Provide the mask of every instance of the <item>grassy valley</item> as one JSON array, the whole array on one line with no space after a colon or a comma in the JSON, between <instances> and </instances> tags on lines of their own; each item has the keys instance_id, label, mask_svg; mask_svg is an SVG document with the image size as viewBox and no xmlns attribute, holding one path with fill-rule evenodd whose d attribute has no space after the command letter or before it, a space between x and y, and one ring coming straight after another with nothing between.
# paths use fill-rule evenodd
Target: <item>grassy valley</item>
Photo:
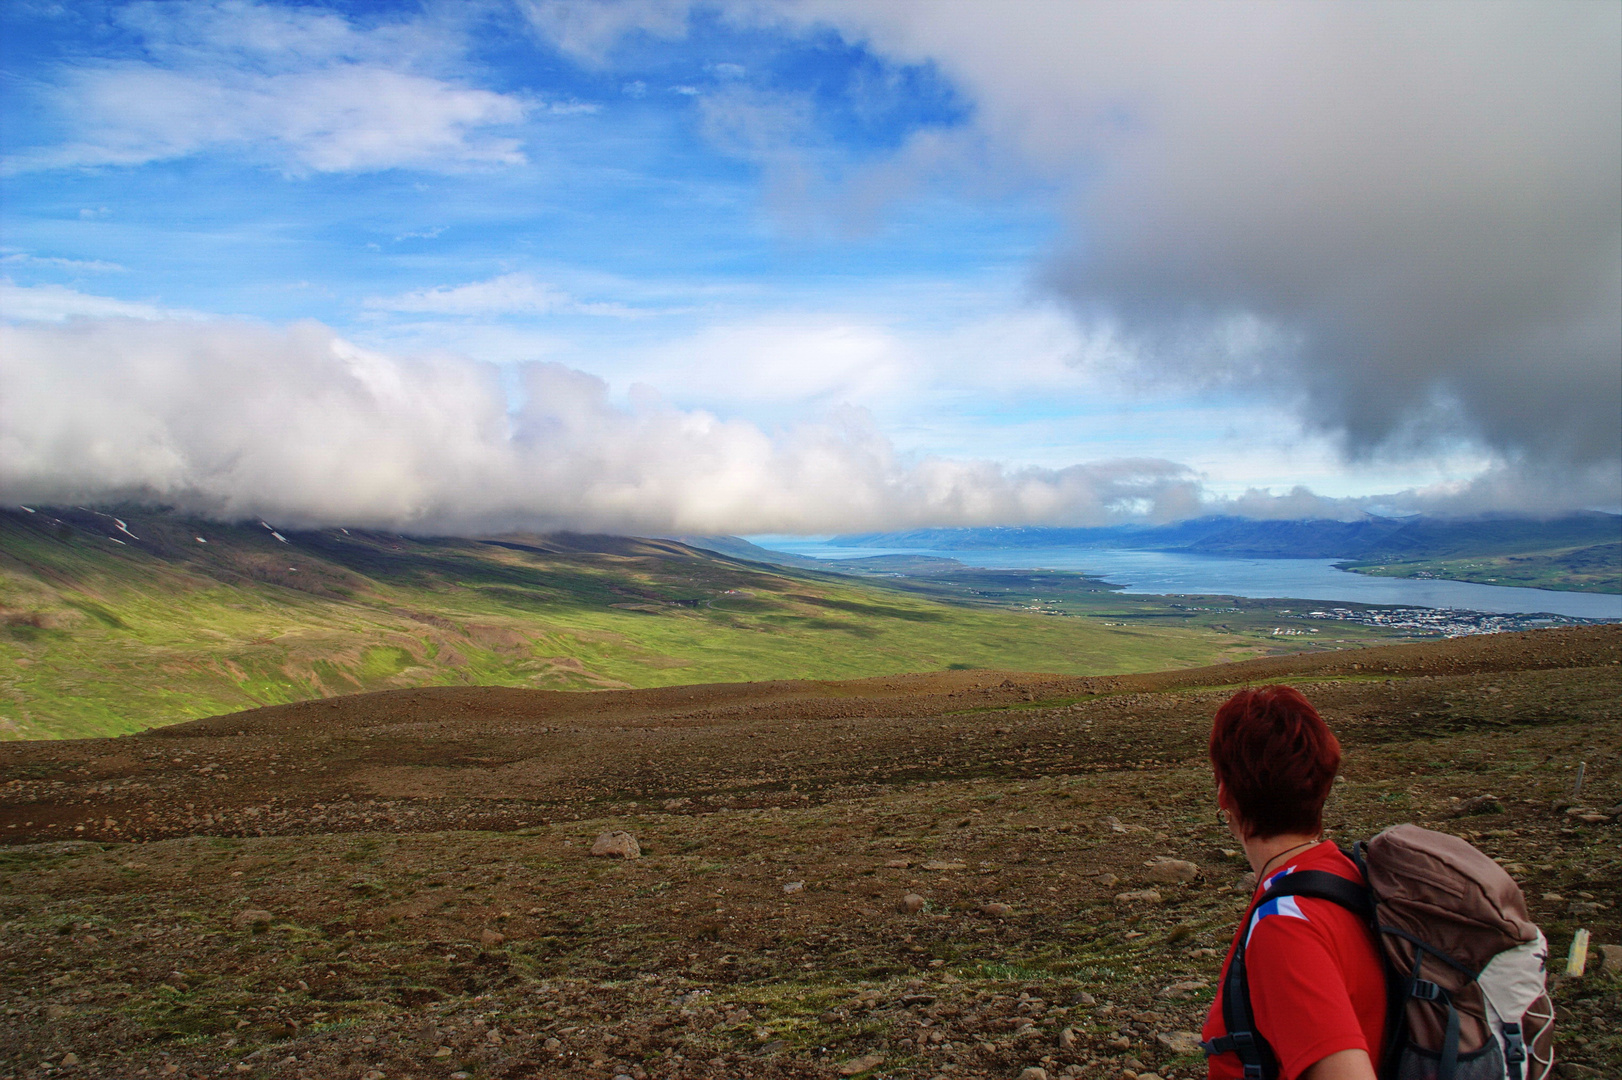
<instances>
[{"instance_id":1,"label":"grassy valley","mask_svg":"<svg viewBox=\"0 0 1622 1080\"><path fill-rule=\"evenodd\" d=\"M1167 669L1254 655L1378 641L1382 631L1342 623L1314 637L1276 637L1280 605L1267 602L1124 596L1082 575L999 571L899 576L893 566L861 577L759 564L670 541L571 536L427 539L349 530L283 531L259 522L223 525L141 508L35 509L0 512L0 739L113 735L244 708L365 691L435 685L478 685L579 690L792 678L847 678L954 668L999 668L1089 675Z\"/></svg>"}]
</instances>

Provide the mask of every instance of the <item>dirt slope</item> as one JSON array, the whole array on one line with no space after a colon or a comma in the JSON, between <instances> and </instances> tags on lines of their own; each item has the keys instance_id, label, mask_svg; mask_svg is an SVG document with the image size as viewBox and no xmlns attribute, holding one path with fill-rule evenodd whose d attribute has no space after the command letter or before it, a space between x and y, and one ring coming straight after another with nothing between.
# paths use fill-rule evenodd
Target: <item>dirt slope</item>
<instances>
[{"instance_id":1,"label":"dirt slope","mask_svg":"<svg viewBox=\"0 0 1622 1080\"><path fill-rule=\"evenodd\" d=\"M0 1075L351 1077L823 1077L875 1056L874 1077L1011 1077L1030 1064L1073 1076L1204 1075L1176 1034L1196 1029L1242 897L1242 865L1213 818L1203 746L1211 712L1236 683L1286 679L1308 690L1347 748L1327 823L1343 838L1409 819L1466 835L1512 869L1561 954L1580 924L1600 943L1621 943L1622 627L1501 635L1099 680L971 671L837 683L772 683L584 693L455 688L390 692L237 713L118 739L0 745L0 975L7 997ZM1617 976L1601 971L1557 986L1572 1076L1622 1068ZM645 857L617 863L587 856L593 838L609 827L636 833ZM1145 862L1162 856L1195 864L1194 882L1155 883ZM1480 814L1459 816L1466 799L1496 795ZM1570 798L1577 763L1586 763L1582 798ZM924 898L922 911L895 910L907 892ZM1157 900L1117 898L1152 886Z\"/></svg>"}]
</instances>

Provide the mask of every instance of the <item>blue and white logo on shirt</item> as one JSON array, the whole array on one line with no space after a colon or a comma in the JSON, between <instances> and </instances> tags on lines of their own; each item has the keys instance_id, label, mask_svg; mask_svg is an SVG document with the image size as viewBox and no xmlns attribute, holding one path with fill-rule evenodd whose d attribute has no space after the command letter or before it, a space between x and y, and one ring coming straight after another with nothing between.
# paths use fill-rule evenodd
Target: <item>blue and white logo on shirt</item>
<instances>
[{"instance_id":1,"label":"blue and white logo on shirt","mask_svg":"<svg viewBox=\"0 0 1622 1080\"><path fill-rule=\"evenodd\" d=\"M1310 921L1302 911L1295 896L1283 896L1264 902L1254 910L1246 931L1245 942L1247 946L1256 927L1263 918L1278 915ZM1295 871L1295 866L1289 866L1270 876L1263 884L1261 891L1265 893L1278 879Z\"/></svg>"}]
</instances>

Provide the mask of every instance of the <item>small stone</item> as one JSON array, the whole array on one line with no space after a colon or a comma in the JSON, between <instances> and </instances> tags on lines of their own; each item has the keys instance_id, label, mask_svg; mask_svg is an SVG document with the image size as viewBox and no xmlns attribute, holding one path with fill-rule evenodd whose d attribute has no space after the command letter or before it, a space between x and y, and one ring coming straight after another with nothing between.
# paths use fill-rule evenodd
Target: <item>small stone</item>
<instances>
[{"instance_id":1,"label":"small stone","mask_svg":"<svg viewBox=\"0 0 1622 1080\"><path fill-rule=\"evenodd\" d=\"M436 1049L434 1056L437 1059L449 1058L452 1054L451 1048L447 1046L441 1046Z\"/></svg>"},{"instance_id":2,"label":"small stone","mask_svg":"<svg viewBox=\"0 0 1622 1080\"><path fill-rule=\"evenodd\" d=\"M379 1070L374 1069L364 1074L361 1080L386 1080L386 1074Z\"/></svg>"},{"instance_id":3,"label":"small stone","mask_svg":"<svg viewBox=\"0 0 1622 1080\"><path fill-rule=\"evenodd\" d=\"M236 1073L243 1074L252 1072L253 1067L245 1062L235 1064L234 1070Z\"/></svg>"},{"instance_id":4,"label":"small stone","mask_svg":"<svg viewBox=\"0 0 1622 1080\"><path fill-rule=\"evenodd\" d=\"M869 1054L849 1060L840 1067L839 1074L844 1077L855 1076L878 1067L885 1060L881 1055Z\"/></svg>"},{"instance_id":5,"label":"small stone","mask_svg":"<svg viewBox=\"0 0 1622 1080\"><path fill-rule=\"evenodd\" d=\"M500 947L505 942L505 935L499 932L489 928L484 928L481 932L480 939L482 945L486 948L492 949Z\"/></svg>"},{"instance_id":6,"label":"small stone","mask_svg":"<svg viewBox=\"0 0 1622 1080\"><path fill-rule=\"evenodd\" d=\"M1622 945L1607 944L1596 946L1597 969L1613 973L1622 972Z\"/></svg>"},{"instance_id":7,"label":"small stone","mask_svg":"<svg viewBox=\"0 0 1622 1080\"><path fill-rule=\"evenodd\" d=\"M1158 857L1145 864L1147 868L1144 876L1154 882L1170 884L1192 882L1199 874L1199 868L1196 864L1183 860L1162 857Z\"/></svg>"},{"instance_id":8,"label":"small stone","mask_svg":"<svg viewBox=\"0 0 1622 1080\"><path fill-rule=\"evenodd\" d=\"M1596 916L1601 909L1597 902L1585 901L1572 901L1567 906L1568 913L1580 916Z\"/></svg>"},{"instance_id":9,"label":"small stone","mask_svg":"<svg viewBox=\"0 0 1622 1080\"><path fill-rule=\"evenodd\" d=\"M556 1053L562 1050L562 1042L554 1037L549 1037L543 1043L543 1049L551 1053Z\"/></svg>"},{"instance_id":10,"label":"small stone","mask_svg":"<svg viewBox=\"0 0 1622 1080\"><path fill-rule=\"evenodd\" d=\"M486 1036L486 1042L493 1045L501 1045L504 1039L498 1030L490 1030Z\"/></svg>"},{"instance_id":11,"label":"small stone","mask_svg":"<svg viewBox=\"0 0 1622 1080\"><path fill-rule=\"evenodd\" d=\"M1103 873L1096 876L1093 880L1102 888L1107 890L1115 887L1119 882L1119 878L1115 875L1111 873Z\"/></svg>"},{"instance_id":12,"label":"small stone","mask_svg":"<svg viewBox=\"0 0 1622 1080\"><path fill-rule=\"evenodd\" d=\"M1454 808L1452 816L1456 817L1504 813L1504 807L1495 795L1486 794L1463 800Z\"/></svg>"},{"instance_id":13,"label":"small stone","mask_svg":"<svg viewBox=\"0 0 1622 1080\"><path fill-rule=\"evenodd\" d=\"M269 924L274 917L271 912L261 909L248 908L239 912L233 917L232 922L235 927L240 928Z\"/></svg>"},{"instance_id":14,"label":"small stone","mask_svg":"<svg viewBox=\"0 0 1622 1080\"><path fill-rule=\"evenodd\" d=\"M805 887L805 881L796 881L785 883L782 887L784 894L790 894L802 891Z\"/></svg>"},{"instance_id":15,"label":"small stone","mask_svg":"<svg viewBox=\"0 0 1622 1080\"><path fill-rule=\"evenodd\" d=\"M897 911L909 915L918 913L925 905L926 901L921 895L910 893L902 897L897 904Z\"/></svg>"},{"instance_id":16,"label":"small stone","mask_svg":"<svg viewBox=\"0 0 1622 1080\"><path fill-rule=\"evenodd\" d=\"M1074 1048L1078 1040L1077 1033L1073 1027L1066 1027L1059 1032L1057 1043L1061 1049L1068 1051Z\"/></svg>"},{"instance_id":17,"label":"small stone","mask_svg":"<svg viewBox=\"0 0 1622 1080\"><path fill-rule=\"evenodd\" d=\"M69 1007L59 1004L51 1004L47 1006L46 1013L48 1019L53 1020L59 1020L70 1014L71 1010Z\"/></svg>"},{"instance_id":18,"label":"small stone","mask_svg":"<svg viewBox=\"0 0 1622 1080\"><path fill-rule=\"evenodd\" d=\"M964 862L941 860L932 860L924 863L922 868L927 871L961 871L967 868Z\"/></svg>"},{"instance_id":19,"label":"small stone","mask_svg":"<svg viewBox=\"0 0 1622 1080\"><path fill-rule=\"evenodd\" d=\"M1561 894L1553 892L1547 892L1542 894L1542 898L1546 903L1557 904L1565 902L1565 898Z\"/></svg>"},{"instance_id":20,"label":"small stone","mask_svg":"<svg viewBox=\"0 0 1622 1080\"><path fill-rule=\"evenodd\" d=\"M1044 1068L1037 1066L1031 1066L1023 1069L1019 1076L1019 1080L1048 1080L1048 1073Z\"/></svg>"},{"instance_id":21,"label":"small stone","mask_svg":"<svg viewBox=\"0 0 1622 1080\"><path fill-rule=\"evenodd\" d=\"M1157 1033L1156 1038L1157 1042L1171 1054L1194 1054L1202 1052L1199 1036L1195 1032L1184 1030L1177 1030L1169 1032Z\"/></svg>"},{"instance_id":22,"label":"small stone","mask_svg":"<svg viewBox=\"0 0 1622 1080\"><path fill-rule=\"evenodd\" d=\"M1156 904L1162 903L1163 899L1158 890L1152 889L1129 891L1115 895L1115 902L1122 904L1131 904L1135 903Z\"/></svg>"},{"instance_id":23,"label":"small stone","mask_svg":"<svg viewBox=\"0 0 1622 1080\"><path fill-rule=\"evenodd\" d=\"M886 868L897 869L906 869L912 867L912 862L907 859L892 859L885 863Z\"/></svg>"},{"instance_id":24,"label":"small stone","mask_svg":"<svg viewBox=\"0 0 1622 1080\"><path fill-rule=\"evenodd\" d=\"M624 859L636 859L641 857L640 845L633 835L622 830L611 830L601 833L595 840L590 852L591 856Z\"/></svg>"},{"instance_id":25,"label":"small stone","mask_svg":"<svg viewBox=\"0 0 1622 1080\"><path fill-rule=\"evenodd\" d=\"M1011 906L1005 903L995 902L989 902L981 905L979 911L984 915L990 918L1007 918L1012 912Z\"/></svg>"},{"instance_id":26,"label":"small stone","mask_svg":"<svg viewBox=\"0 0 1622 1080\"><path fill-rule=\"evenodd\" d=\"M1092 1006L1096 1004L1096 997L1085 991L1077 991L1073 997L1075 1004L1086 1006Z\"/></svg>"},{"instance_id":27,"label":"small stone","mask_svg":"<svg viewBox=\"0 0 1622 1080\"><path fill-rule=\"evenodd\" d=\"M63 1055L58 1063L60 1067L72 1067L79 1065L79 1060L74 1052L70 1052Z\"/></svg>"}]
</instances>

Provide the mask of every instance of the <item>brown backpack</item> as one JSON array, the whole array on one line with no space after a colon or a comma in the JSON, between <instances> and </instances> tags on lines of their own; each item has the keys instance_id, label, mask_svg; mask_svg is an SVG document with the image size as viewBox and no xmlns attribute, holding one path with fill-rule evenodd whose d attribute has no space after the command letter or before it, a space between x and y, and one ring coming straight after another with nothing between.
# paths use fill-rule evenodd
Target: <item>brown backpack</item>
<instances>
[{"instance_id":1,"label":"brown backpack","mask_svg":"<svg viewBox=\"0 0 1622 1080\"><path fill-rule=\"evenodd\" d=\"M1388 982L1387 1038L1376 1067L1382 1080L1546 1080L1553 1067L1553 1007L1544 988L1549 947L1537 926L1529 919L1523 894L1511 877L1486 855L1457 837L1406 824L1395 826L1346 852L1364 874L1367 888L1324 871L1302 871L1279 876L1254 906L1291 894L1332 901L1366 918L1380 941ZM1240 1058L1247 1080L1274 1080L1278 1074L1276 1058L1252 1020L1242 941L1236 949L1223 987L1225 1036L1204 1045L1208 1054L1232 1052Z\"/></svg>"}]
</instances>

